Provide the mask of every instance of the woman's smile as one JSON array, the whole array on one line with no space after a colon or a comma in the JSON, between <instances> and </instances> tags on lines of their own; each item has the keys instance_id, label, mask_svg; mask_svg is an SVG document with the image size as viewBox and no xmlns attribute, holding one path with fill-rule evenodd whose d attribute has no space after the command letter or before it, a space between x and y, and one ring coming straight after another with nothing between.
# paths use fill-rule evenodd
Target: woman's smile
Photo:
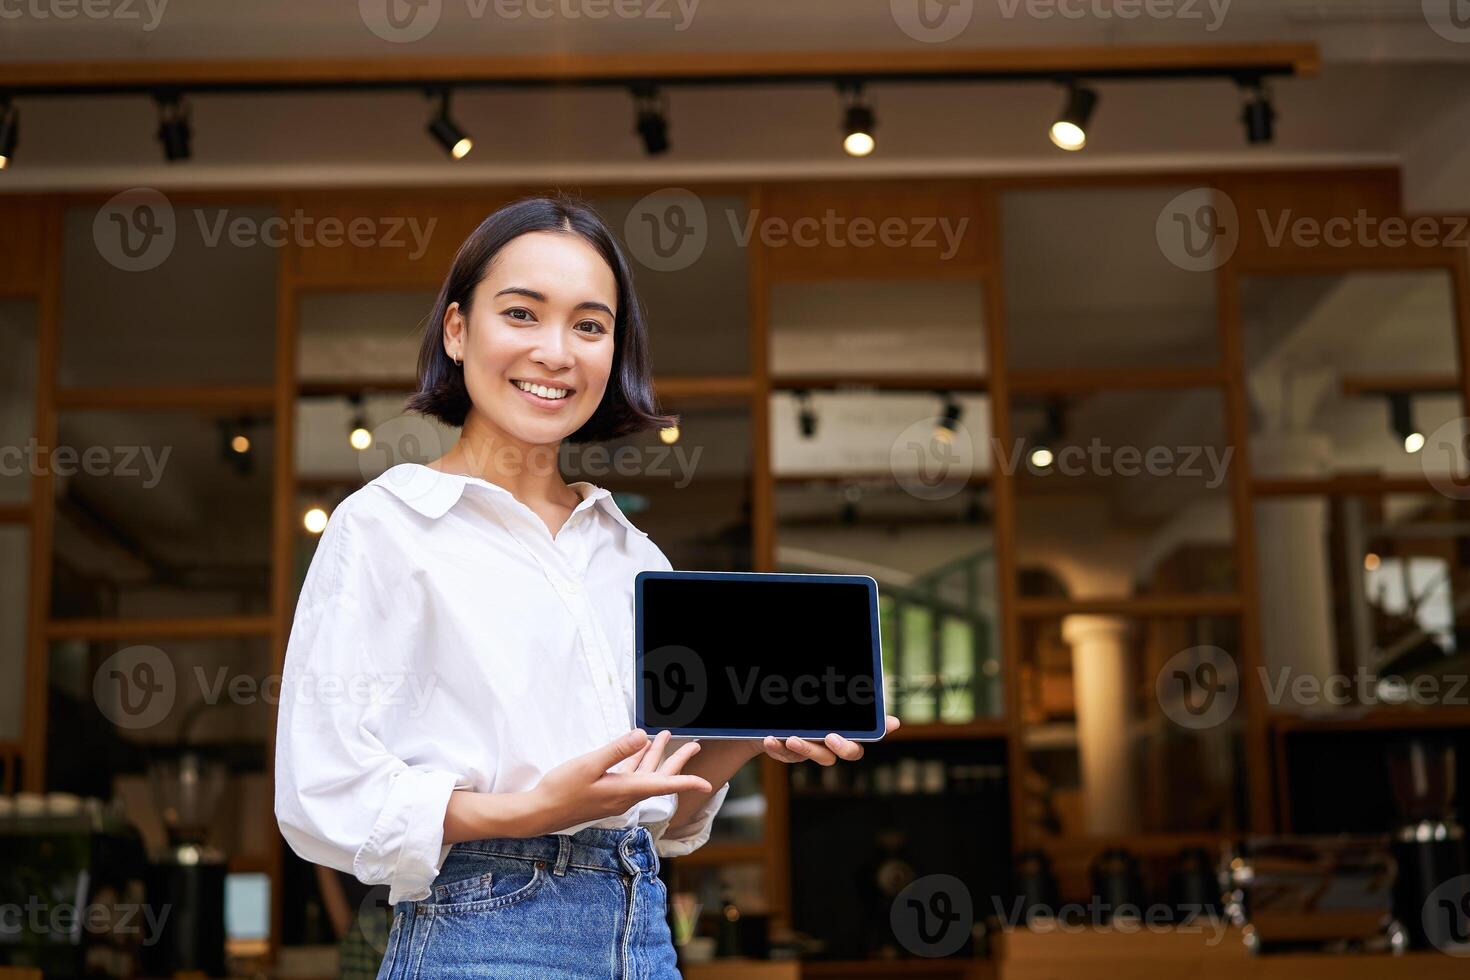
<instances>
[{"instance_id":1,"label":"woman's smile","mask_svg":"<svg viewBox=\"0 0 1470 980\"><path fill-rule=\"evenodd\" d=\"M531 403L542 409L555 410L563 408L569 403L575 390L567 387L511 378L510 383Z\"/></svg>"}]
</instances>

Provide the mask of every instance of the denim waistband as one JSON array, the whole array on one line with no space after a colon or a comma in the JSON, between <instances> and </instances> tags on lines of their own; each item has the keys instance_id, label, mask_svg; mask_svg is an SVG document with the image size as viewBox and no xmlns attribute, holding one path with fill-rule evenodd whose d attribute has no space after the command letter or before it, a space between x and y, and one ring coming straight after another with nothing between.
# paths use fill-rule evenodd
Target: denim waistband
<instances>
[{"instance_id":1,"label":"denim waistband","mask_svg":"<svg viewBox=\"0 0 1470 980\"><path fill-rule=\"evenodd\" d=\"M453 844L453 851L463 854L480 854L543 861L557 874L563 874L568 867L633 874L640 873L657 874L660 864L651 834L644 826L626 829L586 828L571 835L553 834L530 838L489 838Z\"/></svg>"}]
</instances>

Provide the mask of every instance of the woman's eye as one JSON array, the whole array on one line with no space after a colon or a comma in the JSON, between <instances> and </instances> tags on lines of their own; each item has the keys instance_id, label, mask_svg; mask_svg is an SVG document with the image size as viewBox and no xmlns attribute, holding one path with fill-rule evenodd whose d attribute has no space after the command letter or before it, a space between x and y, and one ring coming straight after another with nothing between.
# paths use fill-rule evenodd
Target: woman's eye
<instances>
[{"instance_id":1,"label":"woman's eye","mask_svg":"<svg viewBox=\"0 0 1470 980\"><path fill-rule=\"evenodd\" d=\"M513 308L506 311L504 315L515 319L530 320L532 317L531 312L523 308Z\"/></svg>"},{"instance_id":2,"label":"woman's eye","mask_svg":"<svg viewBox=\"0 0 1470 980\"><path fill-rule=\"evenodd\" d=\"M585 320L578 324L579 328L585 327L590 328L587 332L600 333L606 333L604 326L599 321L593 320Z\"/></svg>"}]
</instances>

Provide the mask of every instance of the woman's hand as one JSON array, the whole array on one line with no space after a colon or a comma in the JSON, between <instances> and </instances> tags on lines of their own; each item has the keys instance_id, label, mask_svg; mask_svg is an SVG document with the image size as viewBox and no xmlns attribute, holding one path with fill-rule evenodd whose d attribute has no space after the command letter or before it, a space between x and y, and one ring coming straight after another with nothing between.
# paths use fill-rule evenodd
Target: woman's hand
<instances>
[{"instance_id":1,"label":"woman's hand","mask_svg":"<svg viewBox=\"0 0 1470 980\"><path fill-rule=\"evenodd\" d=\"M701 749L698 742L687 743L665 759L661 758L671 736L663 730L651 741L643 730L633 730L598 750L572 759L547 772L529 794L539 833L549 833L572 825L622 814L638 803L651 797L691 792L712 793L711 783L698 775L681 775L684 765Z\"/></svg>"},{"instance_id":2,"label":"woman's hand","mask_svg":"<svg viewBox=\"0 0 1470 980\"><path fill-rule=\"evenodd\" d=\"M824 766L831 766L839 760L856 761L864 756L864 745L833 733L828 735L821 741L809 740L791 736L784 740L768 735L762 742L763 751L770 757L784 763L796 763L809 760ZM886 734L890 734L899 728L900 722L895 716L885 715Z\"/></svg>"}]
</instances>

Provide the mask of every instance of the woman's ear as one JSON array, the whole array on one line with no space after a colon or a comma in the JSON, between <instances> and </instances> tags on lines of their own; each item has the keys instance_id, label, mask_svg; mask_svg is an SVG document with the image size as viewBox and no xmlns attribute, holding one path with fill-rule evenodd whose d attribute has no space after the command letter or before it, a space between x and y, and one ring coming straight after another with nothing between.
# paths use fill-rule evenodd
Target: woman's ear
<instances>
[{"instance_id":1,"label":"woman's ear","mask_svg":"<svg viewBox=\"0 0 1470 980\"><path fill-rule=\"evenodd\" d=\"M466 338L466 323L458 302L453 302L446 308L443 325L443 343L446 354L458 364L464 360L464 345Z\"/></svg>"}]
</instances>

